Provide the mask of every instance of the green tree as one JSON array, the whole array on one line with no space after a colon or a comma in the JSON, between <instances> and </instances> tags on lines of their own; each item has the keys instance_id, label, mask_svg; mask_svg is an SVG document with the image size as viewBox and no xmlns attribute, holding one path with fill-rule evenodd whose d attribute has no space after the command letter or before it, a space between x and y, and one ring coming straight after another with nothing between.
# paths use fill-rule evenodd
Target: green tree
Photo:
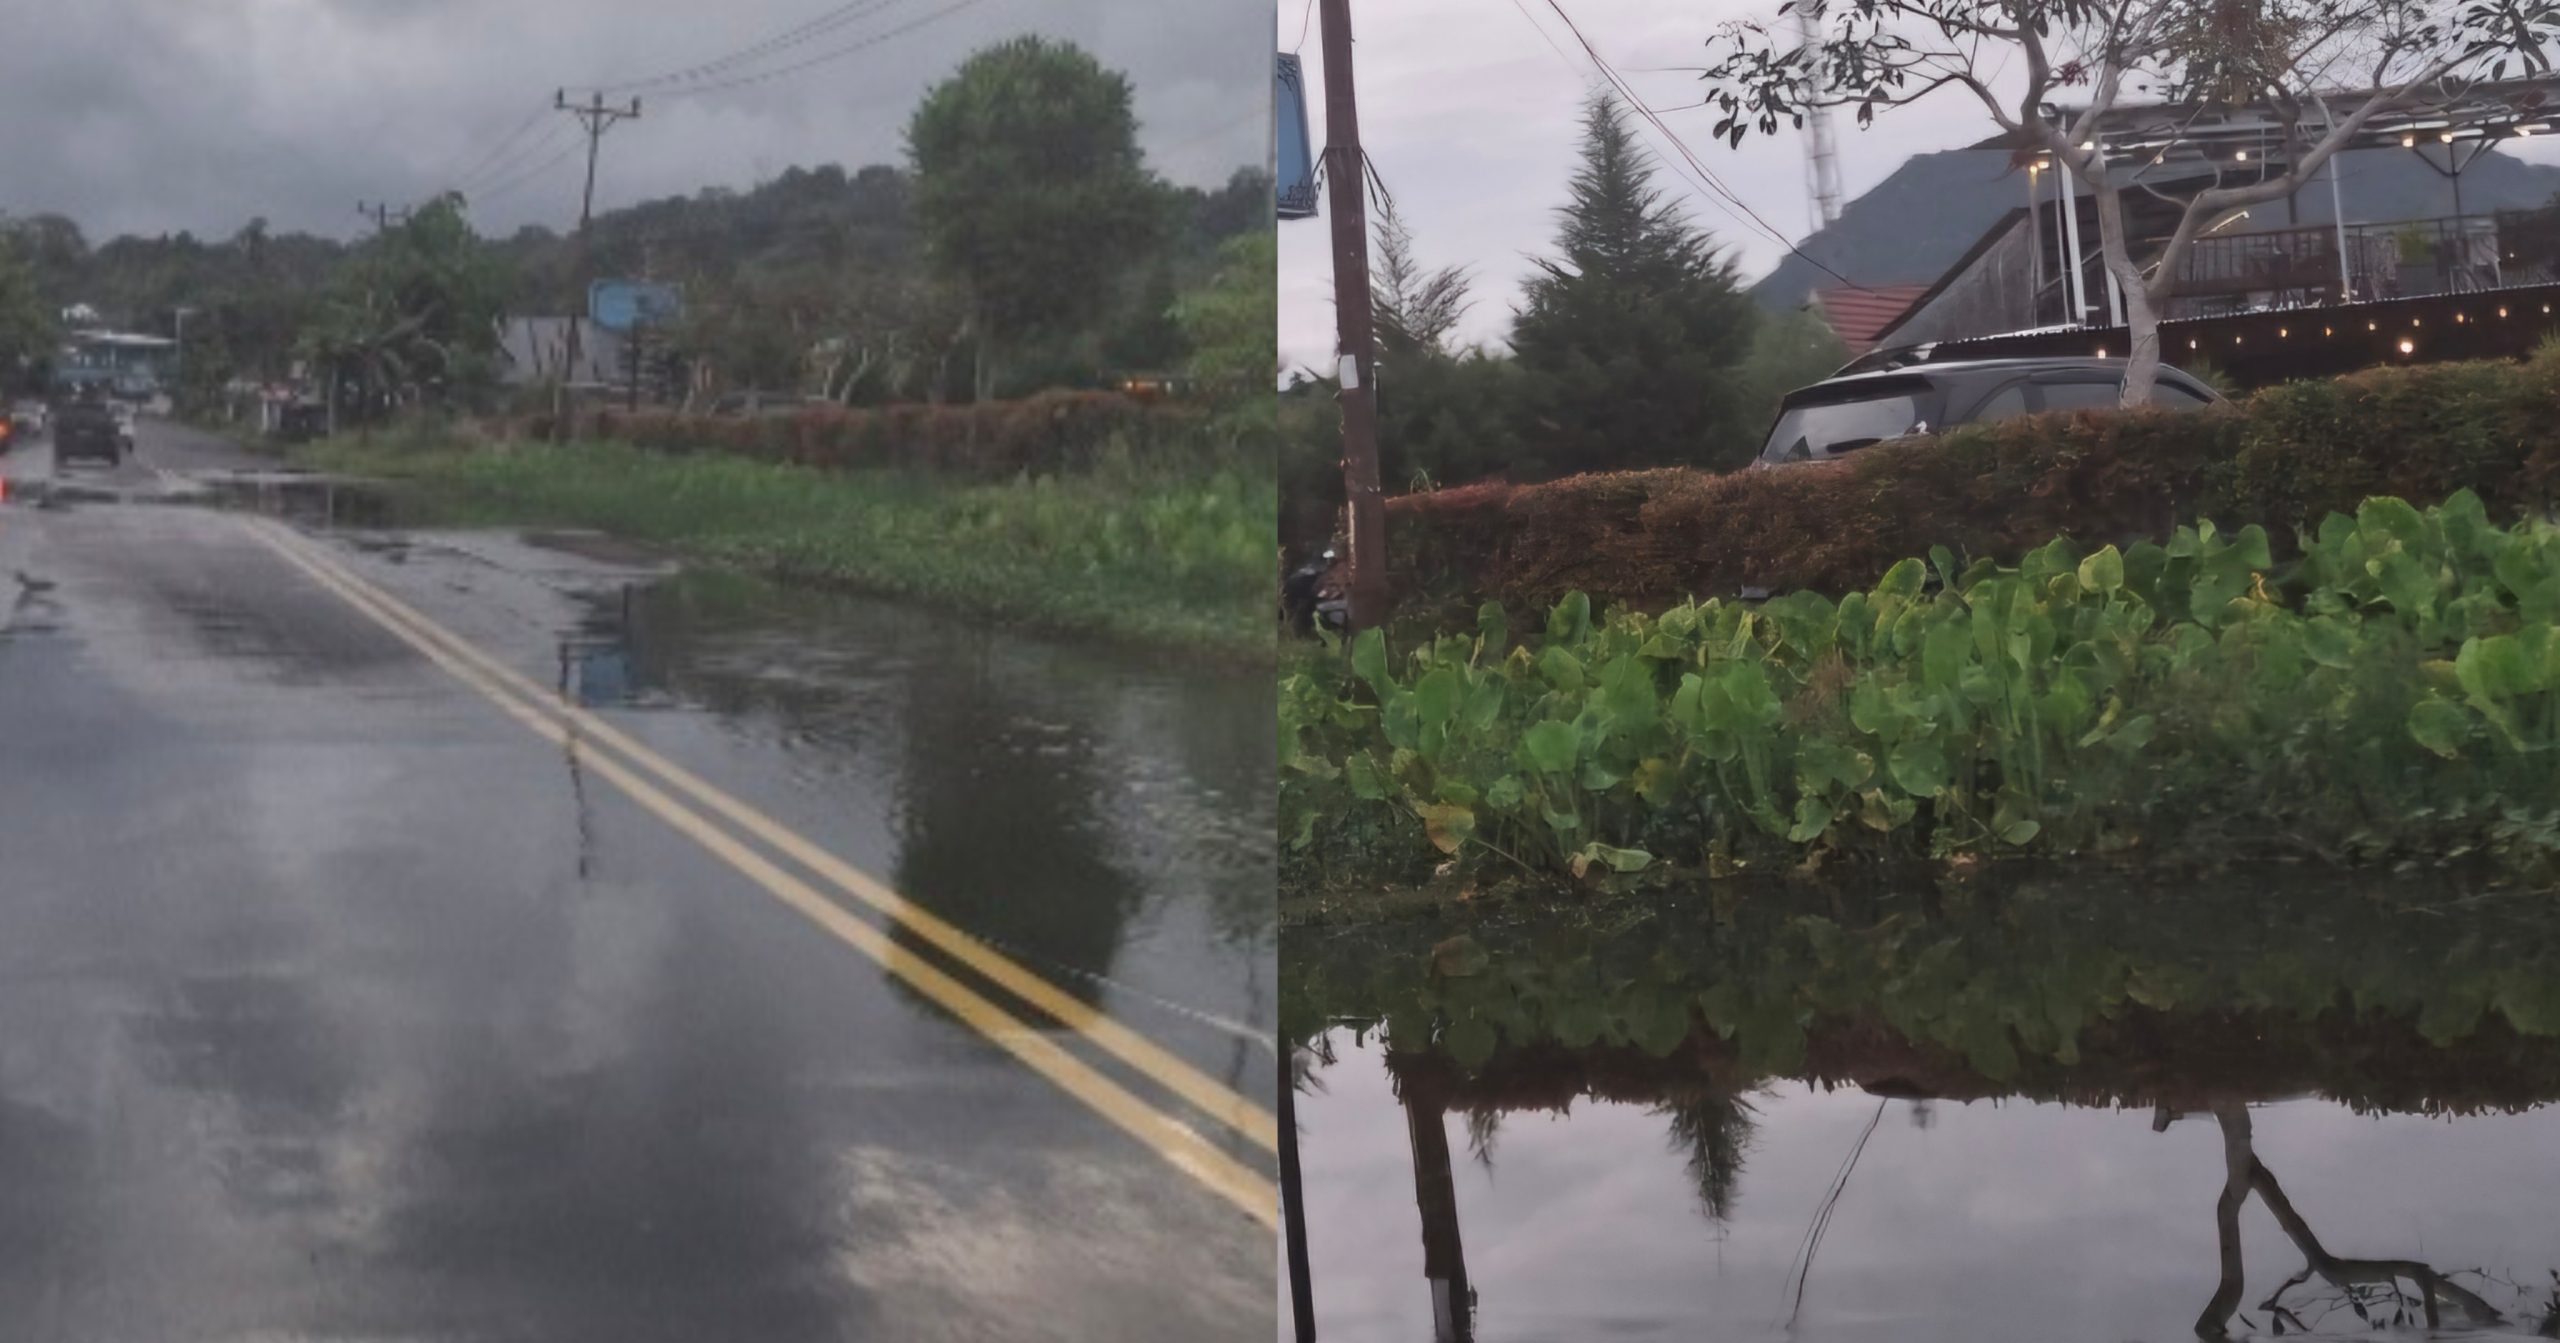
<instances>
[{"instance_id":1,"label":"green tree","mask_svg":"<svg viewBox=\"0 0 2560 1343\"><path fill-rule=\"evenodd\" d=\"M495 379L496 322L504 309L504 273L467 222L461 197L450 194L416 210L406 222L372 240L340 269L322 306L300 341L305 354L332 368L341 387L352 387L360 405L374 408L467 398L485 390Z\"/></svg>"},{"instance_id":2,"label":"green tree","mask_svg":"<svg viewBox=\"0 0 2560 1343\"><path fill-rule=\"evenodd\" d=\"M1000 356L1024 340L1083 325L1108 299L1126 268L1155 242L1162 225L1164 189L1141 166L1128 81L1074 46L1027 35L981 51L927 93L908 126L908 149L914 170L913 207L930 263L968 298L977 352L976 397L986 399L1000 371Z\"/></svg>"},{"instance_id":3,"label":"green tree","mask_svg":"<svg viewBox=\"0 0 2560 1343\"><path fill-rule=\"evenodd\" d=\"M52 315L38 294L34 272L23 255L22 245L13 232L0 231L0 392L29 380L33 366L49 354L54 334Z\"/></svg>"},{"instance_id":4,"label":"green tree","mask_svg":"<svg viewBox=\"0 0 2560 1343\"><path fill-rule=\"evenodd\" d=\"M1620 104L1604 94L1586 108L1582 167L1574 175L1558 238L1560 258L1538 260L1511 343L1527 381L1537 460L1523 465L1540 474L1667 464L1739 466L1757 445L1747 441L1734 372L1749 346L1756 311L1741 292L1734 267L1652 182L1653 167L1637 147Z\"/></svg>"},{"instance_id":5,"label":"green tree","mask_svg":"<svg viewBox=\"0 0 2560 1343\"><path fill-rule=\"evenodd\" d=\"M1265 445L1271 441L1278 413L1275 386L1278 374L1275 230L1268 227L1231 238L1222 250L1225 263L1211 282L1182 297L1172 313L1190 347L1190 369L1222 408L1222 418L1237 435Z\"/></svg>"},{"instance_id":6,"label":"green tree","mask_svg":"<svg viewBox=\"0 0 2560 1343\"><path fill-rule=\"evenodd\" d=\"M1444 354L1457 322L1469 306L1470 275L1464 266L1427 270L1414 255L1413 237L1391 201L1383 201L1373 232L1376 245L1372 284L1373 325L1382 364L1412 353Z\"/></svg>"}]
</instances>

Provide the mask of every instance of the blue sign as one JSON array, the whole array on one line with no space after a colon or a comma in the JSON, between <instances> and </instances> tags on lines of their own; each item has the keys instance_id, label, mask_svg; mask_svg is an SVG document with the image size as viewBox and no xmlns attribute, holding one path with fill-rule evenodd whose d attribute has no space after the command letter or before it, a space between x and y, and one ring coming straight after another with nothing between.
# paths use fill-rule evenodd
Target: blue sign
<instances>
[{"instance_id":1,"label":"blue sign","mask_svg":"<svg viewBox=\"0 0 2560 1343\"><path fill-rule=\"evenodd\" d=\"M1302 70L1298 56L1280 53L1276 59L1275 115L1277 212L1280 219L1313 218L1317 213L1317 194L1312 146L1309 132Z\"/></svg>"},{"instance_id":2,"label":"blue sign","mask_svg":"<svg viewBox=\"0 0 2560 1343\"><path fill-rule=\"evenodd\" d=\"M599 327L611 332L626 332L641 325L659 325L673 320L682 313L681 294L674 286L650 282L622 280L596 281L591 287L589 319Z\"/></svg>"}]
</instances>

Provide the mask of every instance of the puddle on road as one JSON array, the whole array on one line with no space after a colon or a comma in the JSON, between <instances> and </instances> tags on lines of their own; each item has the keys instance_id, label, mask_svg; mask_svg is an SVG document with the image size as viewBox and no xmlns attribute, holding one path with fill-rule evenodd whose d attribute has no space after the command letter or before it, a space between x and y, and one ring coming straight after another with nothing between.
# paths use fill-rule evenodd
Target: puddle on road
<instances>
[{"instance_id":1,"label":"puddle on road","mask_svg":"<svg viewBox=\"0 0 2560 1343\"><path fill-rule=\"evenodd\" d=\"M1272 1094L1274 790L1269 677L1063 645L897 603L788 589L729 572L691 571L589 594L587 616L559 644L560 689L585 704L707 712L787 759L800 795L849 798L883 824L895 858L880 873L894 888L1036 968L1074 995L1196 1043L1195 1060L1265 1098Z\"/></svg>"},{"instance_id":2,"label":"puddle on road","mask_svg":"<svg viewBox=\"0 0 2560 1343\"><path fill-rule=\"evenodd\" d=\"M2073 882L1948 897L1765 896L1725 910L1685 897L1642 908L1521 915L1456 941L1449 926L1286 933L1282 1021L1308 1067L1296 1100L1314 1303L1325 1343L1421 1339L2149 1340L2440 1331L2439 1336L2552 1338L2560 1323L2560 919L2546 896L2485 896L2292 880L2163 890Z\"/></svg>"}]
</instances>

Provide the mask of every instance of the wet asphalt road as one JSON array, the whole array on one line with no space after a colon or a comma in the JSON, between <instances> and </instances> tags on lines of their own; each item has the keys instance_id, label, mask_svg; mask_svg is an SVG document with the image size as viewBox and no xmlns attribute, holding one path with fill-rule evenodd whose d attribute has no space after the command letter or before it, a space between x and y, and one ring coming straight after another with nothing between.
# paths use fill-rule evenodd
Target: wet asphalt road
<instances>
[{"instance_id":1,"label":"wet asphalt road","mask_svg":"<svg viewBox=\"0 0 2560 1343\"><path fill-rule=\"evenodd\" d=\"M50 470L41 447L0 458L13 501L0 507L0 1190L0 1336L34 1340L1269 1339L1275 1330L1270 1230L615 788L578 751L541 739L260 542L235 512L176 503L257 462L208 437L146 421L139 459L47 509L25 501ZM593 541L312 527L325 553L532 680L561 685L648 746L1000 947L1029 969L1267 1111L1272 1099L1268 681L1136 668L878 604L819 601L663 571ZM976 986L1042 1035L1266 1177L1269 1154L1004 994ZM908 932L844 900L907 956L937 959ZM383 522L345 499L340 521Z\"/></svg>"}]
</instances>

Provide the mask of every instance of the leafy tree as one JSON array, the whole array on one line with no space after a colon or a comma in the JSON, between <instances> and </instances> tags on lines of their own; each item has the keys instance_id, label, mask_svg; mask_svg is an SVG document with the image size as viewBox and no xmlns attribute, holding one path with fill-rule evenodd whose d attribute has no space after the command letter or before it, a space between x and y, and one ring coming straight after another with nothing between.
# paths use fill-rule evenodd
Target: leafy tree
<instances>
[{"instance_id":1,"label":"leafy tree","mask_svg":"<svg viewBox=\"0 0 2560 1343\"><path fill-rule=\"evenodd\" d=\"M416 210L406 222L369 242L338 274L314 322L302 335L302 349L353 389L359 405L378 408L427 400L444 401L484 390L493 380L497 320L504 308L504 275L469 225L460 196L450 194Z\"/></svg>"},{"instance_id":2,"label":"leafy tree","mask_svg":"<svg viewBox=\"0 0 2560 1343\"><path fill-rule=\"evenodd\" d=\"M1175 305L1173 315L1191 349L1190 369L1223 408L1223 417L1237 434L1268 444L1274 431L1278 409L1274 389L1279 367L1277 347L1276 232L1268 226L1230 239L1223 250L1226 262L1212 282L1186 295Z\"/></svg>"},{"instance_id":3,"label":"leafy tree","mask_svg":"<svg viewBox=\"0 0 2560 1343\"><path fill-rule=\"evenodd\" d=\"M1828 324L1810 309L1764 318L1756 325L1750 347L1737 371L1740 400L1748 428L1760 428L1775 417L1780 402L1787 393L1825 379L1851 358L1848 350Z\"/></svg>"},{"instance_id":4,"label":"leafy tree","mask_svg":"<svg viewBox=\"0 0 2560 1343\"><path fill-rule=\"evenodd\" d=\"M1415 353L1446 354L1448 338L1469 305L1470 276L1463 265L1427 271L1413 255L1413 236L1390 201L1384 201L1373 229L1375 243L1372 304L1375 333L1382 363Z\"/></svg>"},{"instance_id":5,"label":"leafy tree","mask_svg":"<svg viewBox=\"0 0 2560 1343\"><path fill-rule=\"evenodd\" d=\"M1948 88L1973 95L1992 122L2026 153L2044 156L2089 188L2095 203L2103 261L2123 295L2131 348L2123 404L2148 401L2159 361L2158 322L2194 241L2251 206L2290 197L2379 115L2442 106L2485 78L2551 69L2545 49L2560 19L2552 0L2131 0L2106 6L2082 0L1822 0L1803 9L1812 37L1803 39L1795 23L1728 22L1709 43L1708 96L1724 113L1717 132L1737 145L1749 133L1773 134L1816 105L1854 107L1860 123ZM2136 180L2159 161L2159 152L2118 154L2098 133L2129 88L2208 111L2264 106L2274 114L2281 172L2266 159L2212 171L2201 186ZM2132 255L2122 204L2129 189L2181 205L2177 224L2155 256ZM1996 92L1992 83L2013 69L2013 92ZM2057 107L2061 96L2077 97L2080 107ZM2358 93L2318 96L2342 86Z\"/></svg>"},{"instance_id":6,"label":"leafy tree","mask_svg":"<svg viewBox=\"0 0 2560 1343\"><path fill-rule=\"evenodd\" d=\"M27 380L32 367L47 356L52 345L54 320L37 292L33 270L23 255L23 245L12 233L0 231L0 391Z\"/></svg>"},{"instance_id":7,"label":"leafy tree","mask_svg":"<svg viewBox=\"0 0 2560 1343\"><path fill-rule=\"evenodd\" d=\"M915 214L930 264L968 297L978 353L974 393L983 400L996 378L999 355L1023 340L1074 326L1104 302L1127 267L1156 241L1162 217L1160 188L1140 162L1128 82L1076 47L1027 35L981 51L927 93L907 127Z\"/></svg>"},{"instance_id":8,"label":"leafy tree","mask_svg":"<svg viewBox=\"0 0 2560 1343\"><path fill-rule=\"evenodd\" d=\"M1651 182L1653 172L1615 99L1603 94L1585 110L1583 163L1573 178L1558 237L1559 258L1539 259L1512 333L1512 347L1525 374L1538 458L1523 467L1538 472L1587 471L1659 464L1737 465L1750 455L1734 373L1748 346L1756 311L1740 290L1736 270Z\"/></svg>"}]
</instances>

